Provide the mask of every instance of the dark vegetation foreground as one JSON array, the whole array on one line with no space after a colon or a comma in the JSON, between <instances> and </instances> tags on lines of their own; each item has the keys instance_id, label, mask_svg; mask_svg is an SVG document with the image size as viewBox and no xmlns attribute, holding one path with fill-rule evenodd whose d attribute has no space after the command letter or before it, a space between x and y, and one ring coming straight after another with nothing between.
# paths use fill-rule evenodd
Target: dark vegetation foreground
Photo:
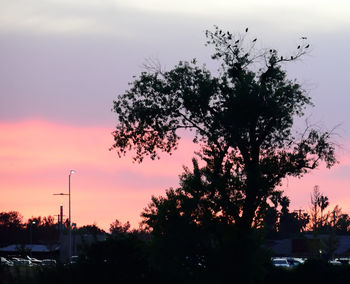
<instances>
[{"instance_id":1,"label":"dark vegetation foreground","mask_svg":"<svg viewBox=\"0 0 350 284\"><path fill-rule=\"evenodd\" d=\"M12 267L0 266L0 284L9 284L31 283L40 284L56 284L70 283L74 284L99 283L152 283L156 284L167 283L241 283L268 284L281 283L288 284L331 283L336 284L349 283L350 275L350 265L333 265L324 260L318 259L311 259L295 268L279 268L273 267L266 252L262 253L260 260L253 259L250 253L246 255L246 259L236 259L233 254L229 257L217 258L222 256L213 256L212 263L207 267L195 266L183 267L181 271L177 266L172 271L169 267L165 270L154 263L152 257L151 248L133 237L125 237L111 238L107 241L95 244L84 254L78 263L67 265L60 264L54 267Z\"/></svg>"}]
</instances>

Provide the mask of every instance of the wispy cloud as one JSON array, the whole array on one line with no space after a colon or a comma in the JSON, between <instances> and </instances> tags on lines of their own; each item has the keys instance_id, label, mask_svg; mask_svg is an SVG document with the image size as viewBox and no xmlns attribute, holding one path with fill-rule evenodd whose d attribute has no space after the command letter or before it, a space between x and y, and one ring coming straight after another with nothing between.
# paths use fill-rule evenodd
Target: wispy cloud
<instances>
[{"instance_id":1,"label":"wispy cloud","mask_svg":"<svg viewBox=\"0 0 350 284\"><path fill-rule=\"evenodd\" d=\"M206 21L211 25L216 23L239 24L250 24L254 23L258 26L268 27L277 23L283 30L297 30L301 28L309 31L321 29L323 30L348 29L350 5L347 1L340 0L332 1L302 1L298 0L290 2L282 1L260 1L256 0L242 1L231 1L227 0L215 1L211 0L173 1L150 0L144 1L132 0L126 1L118 0L114 1L110 0L101 1L93 0L83 1L31 0L29 6L26 0L2 1L0 13L0 32L24 32L44 34L91 34L127 36L140 36L138 32L142 26L149 26L149 22L153 22L155 17L159 19L159 25L166 26L175 25L185 27L180 18L190 18L194 21Z\"/></svg>"}]
</instances>

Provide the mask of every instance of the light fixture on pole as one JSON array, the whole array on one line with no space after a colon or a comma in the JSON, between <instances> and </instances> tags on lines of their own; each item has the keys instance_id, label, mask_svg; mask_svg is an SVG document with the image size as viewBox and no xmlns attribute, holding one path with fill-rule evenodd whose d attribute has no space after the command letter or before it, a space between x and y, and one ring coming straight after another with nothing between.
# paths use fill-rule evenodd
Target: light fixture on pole
<instances>
[{"instance_id":1,"label":"light fixture on pole","mask_svg":"<svg viewBox=\"0 0 350 284\"><path fill-rule=\"evenodd\" d=\"M58 222L61 226L63 223L63 207L61 204L60 209L60 214L58 216ZM60 193L56 193L58 194L52 194L54 195L67 196L70 194Z\"/></svg>"}]
</instances>

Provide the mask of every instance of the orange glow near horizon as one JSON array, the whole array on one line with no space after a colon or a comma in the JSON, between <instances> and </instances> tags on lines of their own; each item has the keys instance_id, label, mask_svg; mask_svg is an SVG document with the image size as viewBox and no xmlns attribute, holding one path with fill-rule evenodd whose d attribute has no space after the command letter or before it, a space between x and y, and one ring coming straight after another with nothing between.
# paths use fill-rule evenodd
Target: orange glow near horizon
<instances>
[{"instance_id":1,"label":"orange glow near horizon","mask_svg":"<svg viewBox=\"0 0 350 284\"><path fill-rule=\"evenodd\" d=\"M1 211L19 211L25 219L35 216L45 216L58 214L60 205L64 205L64 214L68 217L68 197L53 196L53 193L68 193L68 176L71 169L77 170L71 179L72 193L72 220L79 226L96 223L100 227L108 231L109 225L116 219L123 222L130 221L133 227L137 227L140 220L140 214L150 201L152 195L163 195L166 188L178 186L178 177L183 171L183 165L190 166L195 148L190 140L183 139L178 150L171 156L163 155L161 159L153 161L146 158L142 164L132 163L131 155L120 159L114 152L107 149L114 143L111 134L113 130L105 127L83 127L64 125L36 120L8 123L0 123L0 130L2 134L0 138L0 187L2 191L2 197L0 201ZM322 168L306 176L302 179L288 179L282 188L291 199L291 209L309 209L310 195L315 184L319 185L321 191L329 197L332 209L338 203L347 214L350 198L348 193L350 158L349 153L339 156L340 164L329 170Z\"/></svg>"}]
</instances>

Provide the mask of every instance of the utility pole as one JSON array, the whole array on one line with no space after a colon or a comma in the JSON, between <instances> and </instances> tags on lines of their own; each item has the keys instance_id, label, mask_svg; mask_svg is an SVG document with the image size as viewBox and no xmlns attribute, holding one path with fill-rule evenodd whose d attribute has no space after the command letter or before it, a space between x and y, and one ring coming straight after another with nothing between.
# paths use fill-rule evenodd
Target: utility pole
<instances>
[{"instance_id":1,"label":"utility pole","mask_svg":"<svg viewBox=\"0 0 350 284\"><path fill-rule=\"evenodd\" d=\"M69 177L69 194L68 192L69 198L69 256L69 262L72 255L72 228L71 211L71 176L74 172L75 174L75 170L70 170Z\"/></svg>"},{"instance_id":2,"label":"utility pole","mask_svg":"<svg viewBox=\"0 0 350 284\"><path fill-rule=\"evenodd\" d=\"M72 229L71 210L71 175L77 171L73 170L70 170L68 180L68 194L63 193L53 194L54 195L68 195L69 199L69 224L68 222L69 227L68 229L69 233L68 238L69 238L68 256L69 261L72 254L72 237L71 233ZM63 206L61 206L61 223L63 223Z\"/></svg>"}]
</instances>

